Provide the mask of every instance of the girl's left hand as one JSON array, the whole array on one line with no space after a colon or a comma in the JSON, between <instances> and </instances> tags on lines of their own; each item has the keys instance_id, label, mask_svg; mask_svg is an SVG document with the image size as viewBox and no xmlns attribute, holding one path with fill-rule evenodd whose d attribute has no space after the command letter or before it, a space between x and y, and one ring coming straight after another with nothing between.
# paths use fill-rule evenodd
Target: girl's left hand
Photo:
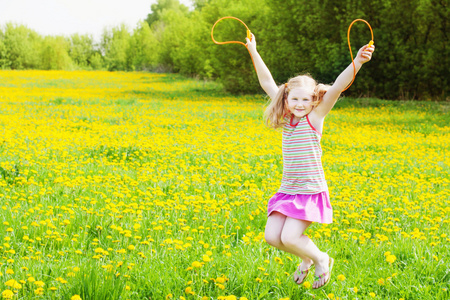
<instances>
[{"instance_id":1,"label":"girl's left hand","mask_svg":"<svg viewBox=\"0 0 450 300\"><path fill-rule=\"evenodd\" d=\"M362 47L358 51L356 59L362 64L367 62L371 60L372 56L373 51L374 53L375 47L374 45L373 45L369 47L366 45Z\"/></svg>"}]
</instances>

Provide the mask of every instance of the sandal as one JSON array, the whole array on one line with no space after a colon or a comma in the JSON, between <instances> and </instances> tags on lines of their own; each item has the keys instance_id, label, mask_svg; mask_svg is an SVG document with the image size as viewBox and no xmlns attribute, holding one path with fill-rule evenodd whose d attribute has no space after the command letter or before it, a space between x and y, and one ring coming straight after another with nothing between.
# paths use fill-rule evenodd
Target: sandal
<instances>
[{"instance_id":1,"label":"sandal","mask_svg":"<svg viewBox=\"0 0 450 300\"><path fill-rule=\"evenodd\" d=\"M316 289L321 289L328 285L328 282L329 284L331 278L331 274L334 262L334 259L330 257L329 260L329 270L328 272L324 272L322 275L316 276L315 274L314 279L314 281L318 281L325 277L328 273L328 278L324 285L321 286L317 288L313 288Z\"/></svg>"},{"instance_id":2,"label":"sandal","mask_svg":"<svg viewBox=\"0 0 450 300\"><path fill-rule=\"evenodd\" d=\"M294 279L294 282L299 285L302 284L307 277L309 272L313 266L312 264L308 269L301 271L300 268L300 264L297 269L294 273L294 278L295 276L296 275L298 276L297 280ZM303 281L298 282L299 279L301 275L303 275L304 273L305 275L302 280ZM298 274L299 270L300 271L300 275L299 276L299 272Z\"/></svg>"}]
</instances>

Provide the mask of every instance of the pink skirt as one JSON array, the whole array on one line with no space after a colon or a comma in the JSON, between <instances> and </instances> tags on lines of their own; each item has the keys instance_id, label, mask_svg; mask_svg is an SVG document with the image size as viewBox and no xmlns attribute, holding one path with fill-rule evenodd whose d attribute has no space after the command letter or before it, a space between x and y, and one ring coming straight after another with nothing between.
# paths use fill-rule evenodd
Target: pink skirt
<instances>
[{"instance_id":1,"label":"pink skirt","mask_svg":"<svg viewBox=\"0 0 450 300\"><path fill-rule=\"evenodd\" d=\"M314 222L331 224L333 212L329 199L328 192L323 192L316 194L309 195L303 194L291 195L277 192L268 202L268 217L274 210L288 217Z\"/></svg>"}]
</instances>

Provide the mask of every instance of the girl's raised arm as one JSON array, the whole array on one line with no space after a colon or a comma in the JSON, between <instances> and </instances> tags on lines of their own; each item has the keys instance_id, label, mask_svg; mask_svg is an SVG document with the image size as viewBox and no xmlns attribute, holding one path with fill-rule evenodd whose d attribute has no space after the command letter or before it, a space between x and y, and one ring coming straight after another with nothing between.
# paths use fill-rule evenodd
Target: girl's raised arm
<instances>
[{"instance_id":1,"label":"girl's raised arm","mask_svg":"<svg viewBox=\"0 0 450 300\"><path fill-rule=\"evenodd\" d=\"M324 96L323 99L315 109L316 113L323 117L325 117L334 106L341 93L351 82L353 78L354 72L353 66L351 63L337 78L333 85L327 91ZM356 74L359 71L363 64L370 60L375 49L374 45L370 46L366 45L360 48L356 57L354 60L356 70Z\"/></svg>"},{"instance_id":2,"label":"girl's raised arm","mask_svg":"<svg viewBox=\"0 0 450 300\"><path fill-rule=\"evenodd\" d=\"M261 86L271 99L274 99L279 89L274 80L269 70L263 61L256 49L256 42L255 37L252 33L251 41L246 37L247 43L247 47L252 57L255 67L259 82Z\"/></svg>"}]
</instances>

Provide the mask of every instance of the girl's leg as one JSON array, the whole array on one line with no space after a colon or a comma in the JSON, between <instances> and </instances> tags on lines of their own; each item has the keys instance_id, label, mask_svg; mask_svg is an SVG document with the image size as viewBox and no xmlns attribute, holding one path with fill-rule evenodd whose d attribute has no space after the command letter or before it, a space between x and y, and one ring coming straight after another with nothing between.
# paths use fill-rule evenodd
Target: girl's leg
<instances>
[{"instance_id":1,"label":"girl's leg","mask_svg":"<svg viewBox=\"0 0 450 300\"><path fill-rule=\"evenodd\" d=\"M281 243L288 249L287 251L301 257L302 256L311 258L315 265L316 275L320 275L329 271L329 257L327 253L320 251L310 238L302 234L312 222L290 218L287 216L281 233ZM313 283L313 288L317 288L325 284L330 274L318 281Z\"/></svg>"},{"instance_id":2,"label":"girl's leg","mask_svg":"<svg viewBox=\"0 0 450 300\"><path fill-rule=\"evenodd\" d=\"M304 271L308 269L314 262L308 257L302 254L295 253L284 245L281 240L281 236L285 223L287 217L281 213L274 211L268 218L265 229L265 239L267 243L281 250L298 256L302 259L302 263L299 268L300 271ZM298 269L294 275L294 279L297 283L302 282L304 278L307 274L300 275Z\"/></svg>"}]
</instances>

